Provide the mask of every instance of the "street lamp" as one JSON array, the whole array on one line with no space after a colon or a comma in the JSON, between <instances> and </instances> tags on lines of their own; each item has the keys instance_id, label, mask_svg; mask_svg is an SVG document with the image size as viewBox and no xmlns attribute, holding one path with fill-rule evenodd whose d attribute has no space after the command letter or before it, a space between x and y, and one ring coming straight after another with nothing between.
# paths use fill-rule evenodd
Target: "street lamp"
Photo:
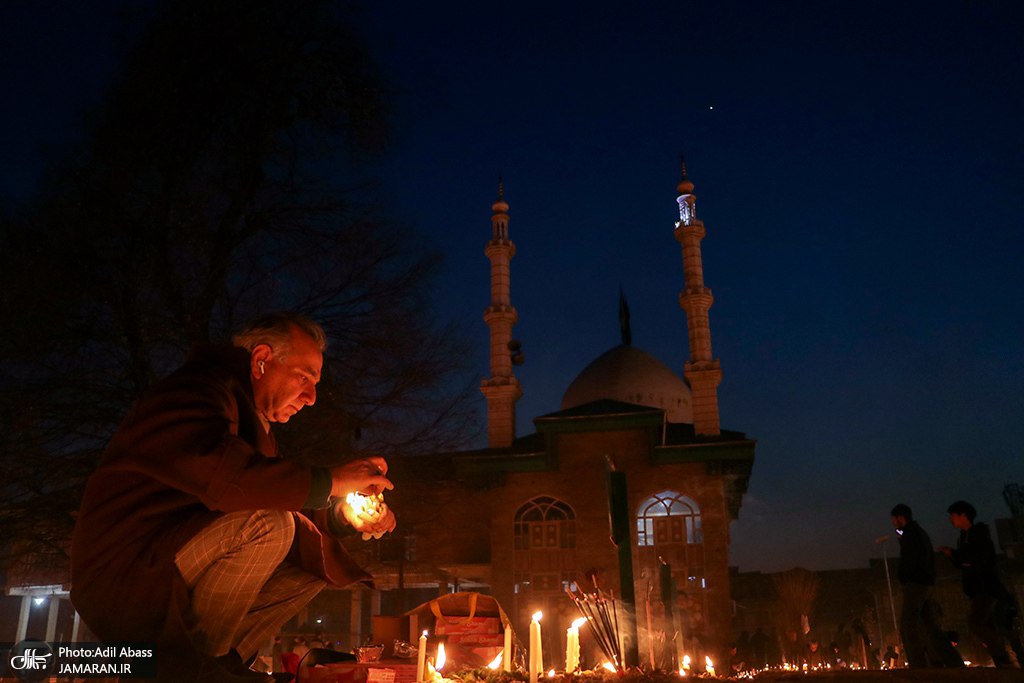
<instances>
[{"instance_id":1,"label":"street lamp","mask_svg":"<svg viewBox=\"0 0 1024 683\"><path fill-rule=\"evenodd\" d=\"M885 546L886 542L890 540L890 535L884 535L875 539L875 543L881 547L886 578L892 618L893 622L894 632L897 642L901 643L902 650L902 643L896 617L893 593L890 574Z\"/></svg>"}]
</instances>

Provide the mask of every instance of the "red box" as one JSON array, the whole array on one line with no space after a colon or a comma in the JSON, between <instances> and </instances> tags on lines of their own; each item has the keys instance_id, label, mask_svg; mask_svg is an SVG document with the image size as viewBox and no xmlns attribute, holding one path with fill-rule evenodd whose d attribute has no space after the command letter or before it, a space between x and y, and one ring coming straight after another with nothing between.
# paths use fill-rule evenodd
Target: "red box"
<instances>
[{"instance_id":1,"label":"red box","mask_svg":"<svg viewBox=\"0 0 1024 683\"><path fill-rule=\"evenodd\" d=\"M503 638L503 631L499 617L439 617L436 622L435 630L438 635L469 634L502 634Z\"/></svg>"},{"instance_id":2,"label":"red box","mask_svg":"<svg viewBox=\"0 0 1024 683\"><path fill-rule=\"evenodd\" d=\"M438 636L444 637L450 655L460 667L473 668L488 665L504 648L504 631L499 617L441 617L437 619L435 629Z\"/></svg>"}]
</instances>

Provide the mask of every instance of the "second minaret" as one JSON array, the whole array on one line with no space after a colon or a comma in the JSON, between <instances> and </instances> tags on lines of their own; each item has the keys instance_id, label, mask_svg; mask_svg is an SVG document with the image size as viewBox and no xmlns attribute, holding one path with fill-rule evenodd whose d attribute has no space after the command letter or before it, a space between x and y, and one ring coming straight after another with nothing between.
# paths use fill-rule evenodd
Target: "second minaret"
<instances>
[{"instance_id":1,"label":"second minaret","mask_svg":"<svg viewBox=\"0 0 1024 683\"><path fill-rule=\"evenodd\" d=\"M521 388L512 370L512 328L517 320L517 313L510 300L510 262L515 253L515 246L508 237L509 207L503 196L503 185L499 181L499 197L492 206L492 239L487 243L485 253L490 261L491 305L485 310L484 319L490 330L490 376L482 381L481 390L487 400L488 410L488 446L492 448L502 448L511 446L515 438L515 403L522 394Z\"/></svg>"}]
</instances>

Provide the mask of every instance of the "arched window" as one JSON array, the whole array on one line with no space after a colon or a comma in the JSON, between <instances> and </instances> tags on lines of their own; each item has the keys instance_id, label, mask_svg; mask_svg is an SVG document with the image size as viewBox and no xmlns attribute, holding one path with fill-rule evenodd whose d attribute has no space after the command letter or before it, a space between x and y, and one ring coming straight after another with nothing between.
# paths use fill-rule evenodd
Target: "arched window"
<instances>
[{"instance_id":1,"label":"arched window","mask_svg":"<svg viewBox=\"0 0 1024 683\"><path fill-rule=\"evenodd\" d=\"M685 545L698 545L703 543L701 527L700 508L693 499L673 491L664 491L650 497L640 505L637 516L638 546L648 546L672 544Z\"/></svg>"},{"instance_id":2,"label":"arched window","mask_svg":"<svg viewBox=\"0 0 1024 683\"><path fill-rule=\"evenodd\" d=\"M515 514L514 525L515 549L520 550L563 549L575 548L575 512L567 503L551 497L541 496L524 503Z\"/></svg>"}]
</instances>

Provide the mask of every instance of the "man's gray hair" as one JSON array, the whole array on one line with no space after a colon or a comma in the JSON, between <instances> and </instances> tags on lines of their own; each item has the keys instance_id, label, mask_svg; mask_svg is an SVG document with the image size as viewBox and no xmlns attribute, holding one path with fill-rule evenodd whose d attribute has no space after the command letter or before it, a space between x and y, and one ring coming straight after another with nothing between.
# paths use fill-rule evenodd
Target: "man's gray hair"
<instances>
[{"instance_id":1,"label":"man's gray hair","mask_svg":"<svg viewBox=\"0 0 1024 683\"><path fill-rule=\"evenodd\" d=\"M262 316L234 336L233 341L234 345L244 348L250 352L259 344L268 344L281 359L289 353L292 330L297 329L311 337L322 352L327 348L327 337L322 327L304 315L290 312L277 312Z\"/></svg>"}]
</instances>

